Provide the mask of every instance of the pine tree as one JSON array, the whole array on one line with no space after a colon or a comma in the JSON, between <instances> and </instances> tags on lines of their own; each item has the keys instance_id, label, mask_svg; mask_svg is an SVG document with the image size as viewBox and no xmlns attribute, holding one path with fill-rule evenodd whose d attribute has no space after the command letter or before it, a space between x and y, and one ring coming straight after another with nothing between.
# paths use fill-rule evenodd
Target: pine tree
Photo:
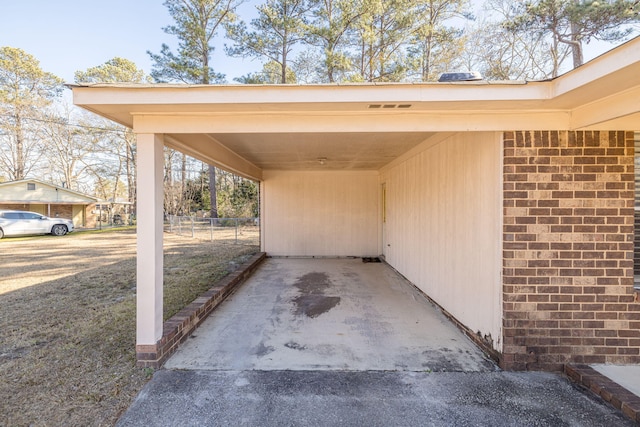
<instances>
[{"instance_id":1,"label":"pine tree","mask_svg":"<svg viewBox=\"0 0 640 427\"><path fill-rule=\"evenodd\" d=\"M159 54L148 52L154 63L151 75L159 82L181 82L191 84L207 84L224 81L224 76L214 71L210 63L214 48L211 43L220 30L224 29L235 21L236 17L235 10L242 0L166 0L164 4L176 24L163 28L166 33L177 37L179 44L177 53L173 53L167 44L163 44ZM213 165L209 165L210 188L211 194L211 217L218 217L215 179L216 175L216 169Z\"/></svg>"},{"instance_id":2,"label":"pine tree","mask_svg":"<svg viewBox=\"0 0 640 427\"><path fill-rule=\"evenodd\" d=\"M229 33L229 38L235 42L234 46L227 49L228 53L233 56L262 58L267 62L277 63L280 67L279 75L281 84L292 83L288 78L291 68L290 64L292 52L295 46L302 41L307 21L308 0L267 0L265 4L257 6L258 17L251 21L252 32L248 30L244 21L232 27Z\"/></svg>"},{"instance_id":3,"label":"pine tree","mask_svg":"<svg viewBox=\"0 0 640 427\"><path fill-rule=\"evenodd\" d=\"M608 41L620 41L628 37L633 32L632 28L625 28L625 24L640 21L640 3L636 0L539 0L525 2L519 6L519 14L512 20L504 24L513 31L533 32L551 38L552 54L556 57L560 57L559 49L565 46L571 50L574 68L583 64L583 44L588 43L593 39ZM555 77L559 72L557 64L552 73Z\"/></svg>"}]
</instances>

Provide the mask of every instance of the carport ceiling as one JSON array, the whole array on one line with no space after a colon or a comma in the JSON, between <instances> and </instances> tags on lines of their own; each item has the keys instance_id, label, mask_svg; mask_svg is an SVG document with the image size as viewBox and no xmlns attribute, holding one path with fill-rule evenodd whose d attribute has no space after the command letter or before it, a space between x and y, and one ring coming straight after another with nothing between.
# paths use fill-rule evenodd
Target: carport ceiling
<instances>
[{"instance_id":1,"label":"carport ceiling","mask_svg":"<svg viewBox=\"0 0 640 427\"><path fill-rule=\"evenodd\" d=\"M430 137L434 133L422 132L368 133L331 133L280 133L258 134L253 133L223 134L210 134L209 136L258 167L265 170L377 170ZM176 135L177 139L182 139L183 135Z\"/></svg>"}]
</instances>

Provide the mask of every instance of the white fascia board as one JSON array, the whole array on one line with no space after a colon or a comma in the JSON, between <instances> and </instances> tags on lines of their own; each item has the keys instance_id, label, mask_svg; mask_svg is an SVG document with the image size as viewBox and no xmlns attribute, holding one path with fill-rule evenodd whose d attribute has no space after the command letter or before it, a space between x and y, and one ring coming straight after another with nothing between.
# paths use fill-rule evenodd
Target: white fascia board
<instances>
[{"instance_id":1,"label":"white fascia board","mask_svg":"<svg viewBox=\"0 0 640 427\"><path fill-rule=\"evenodd\" d=\"M417 103L481 101L485 102L547 100L550 93L548 82L524 83L511 83L505 82L495 83L481 82L473 84L459 84L437 83L380 85L361 85L343 86L337 85L279 86L268 85L262 86L219 86L215 85L199 86L142 86L138 88L127 86L85 87L74 89L74 103L94 111L99 111L108 106L138 107L140 113L156 111L161 107L163 112L193 112L193 107L229 105L236 109L243 105L247 106L247 111L281 109L283 105L292 104L299 106L310 106L304 109L331 111L336 105L355 104L357 108L361 108L362 104L381 103ZM136 113L130 109L129 113Z\"/></svg>"},{"instance_id":2,"label":"white fascia board","mask_svg":"<svg viewBox=\"0 0 640 427\"><path fill-rule=\"evenodd\" d=\"M520 129L541 130L554 130L567 129L570 124L570 113L565 111L520 111L507 110L503 111L422 111L376 114L300 112L266 113L231 113L175 115L165 114L134 116L134 128L136 132L145 133L155 132L171 134L214 133L268 133L351 132L439 132L516 130Z\"/></svg>"},{"instance_id":3,"label":"white fascia board","mask_svg":"<svg viewBox=\"0 0 640 427\"><path fill-rule=\"evenodd\" d=\"M588 84L592 83L607 76L612 75L627 67L635 67L640 68L640 36L616 48L561 76L553 80L553 91L552 96L557 97L568 93ZM623 85L626 83L621 81L619 83Z\"/></svg>"},{"instance_id":4,"label":"white fascia board","mask_svg":"<svg viewBox=\"0 0 640 427\"><path fill-rule=\"evenodd\" d=\"M626 117L635 116L640 113L640 87L636 87L621 93L618 93L589 104L579 107L572 111L570 130L587 129L614 130L621 130L611 128L612 124L616 123L616 127ZM634 130L640 127L640 123L636 122L635 127L627 129Z\"/></svg>"}]
</instances>

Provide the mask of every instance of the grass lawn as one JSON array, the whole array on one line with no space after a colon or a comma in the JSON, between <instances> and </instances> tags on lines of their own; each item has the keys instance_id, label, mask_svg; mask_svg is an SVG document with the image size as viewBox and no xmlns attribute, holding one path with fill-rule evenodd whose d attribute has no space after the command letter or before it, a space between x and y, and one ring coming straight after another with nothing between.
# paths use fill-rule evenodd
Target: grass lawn
<instances>
[{"instance_id":1,"label":"grass lawn","mask_svg":"<svg viewBox=\"0 0 640 427\"><path fill-rule=\"evenodd\" d=\"M113 425L153 372L135 367L135 235L132 229L97 233L79 233L61 237L46 236L0 240L0 426L28 425L33 426L64 426ZM164 287L165 319L171 316L257 251L259 247L205 242L165 233L164 257L165 279Z\"/></svg>"}]
</instances>

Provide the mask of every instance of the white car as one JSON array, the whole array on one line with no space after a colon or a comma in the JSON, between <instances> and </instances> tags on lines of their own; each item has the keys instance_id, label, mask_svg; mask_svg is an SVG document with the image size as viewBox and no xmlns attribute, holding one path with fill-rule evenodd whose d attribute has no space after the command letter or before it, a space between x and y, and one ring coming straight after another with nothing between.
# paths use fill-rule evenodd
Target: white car
<instances>
[{"instance_id":1,"label":"white car","mask_svg":"<svg viewBox=\"0 0 640 427\"><path fill-rule=\"evenodd\" d=\"M50 218L38 213L23 211L4 211L0 210L0 238L7 236L42 234L50 234L58 236L62 236L74 230L74 226L72 221L68 219L58 218Z\"/></svg>"}]
</instances>

